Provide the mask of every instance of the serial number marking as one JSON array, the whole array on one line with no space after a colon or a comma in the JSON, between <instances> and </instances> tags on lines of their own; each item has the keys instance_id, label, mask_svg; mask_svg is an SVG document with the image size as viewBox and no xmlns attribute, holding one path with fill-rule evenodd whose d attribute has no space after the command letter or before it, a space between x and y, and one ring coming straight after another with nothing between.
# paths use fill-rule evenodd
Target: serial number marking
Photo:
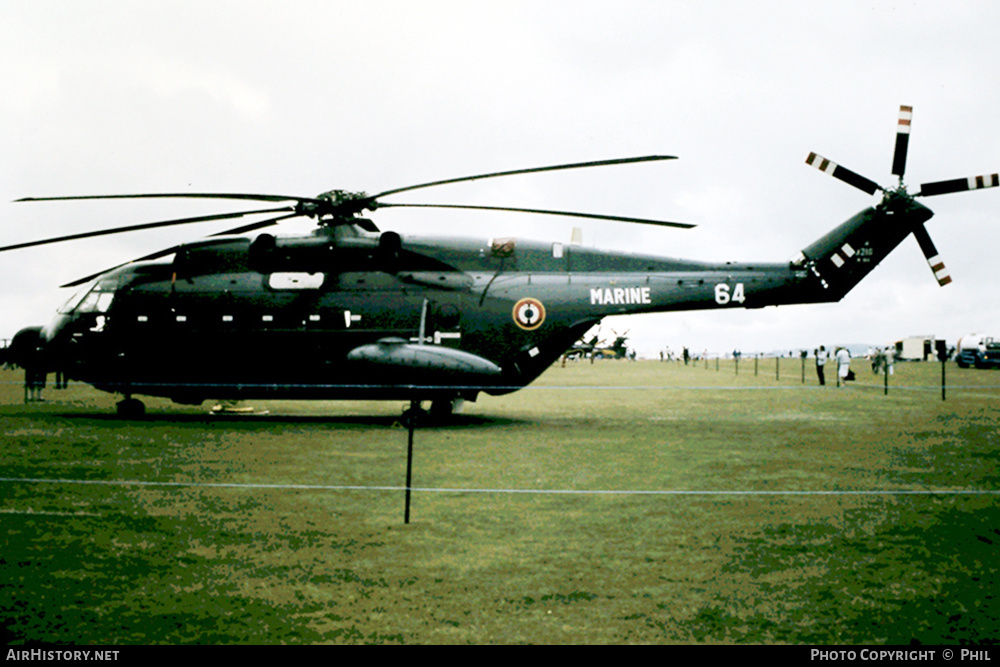
<instances>
[{"instance_id":1,"label":"serial number marking","mask_svg":"<svg viewBox=\"0 0 1000 667\"><path fill-rule=\"evenodd\" d=\"M591 305L644 304L651 304L651 288L647 287L629 287L627 288L595 288L590 290L590 301Z\"/></svg>"},{"instance_id":2,"label":"serial number marking","mask_svg":"<svg viewBox=\"0 0 1000 667\"><path fill-rule=\"evenodd\" d=\"M745 291L743 283L737 283L731 288L729 284L725 283L717 283L714 292L716 302L721 305L725 305L731 302L738 303L745 303Z\"/></svg>"}]
</instances>

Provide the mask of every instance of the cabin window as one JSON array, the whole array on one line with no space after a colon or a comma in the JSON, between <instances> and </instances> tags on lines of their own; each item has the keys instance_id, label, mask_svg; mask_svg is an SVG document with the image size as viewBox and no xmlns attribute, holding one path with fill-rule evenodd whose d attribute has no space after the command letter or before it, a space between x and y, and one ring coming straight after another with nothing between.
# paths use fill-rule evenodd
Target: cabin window
<instances>
[{"instance_id":1,"label":"cabin window","mask_svg":"<svg viewBox=\"0 0 1000 667\"><path fill-rule=\"evenodd\" d=\"M277 290L298 290L319 289L323 284L326 275L322 273L288 272L277 272L269 275L267 281L268 286L272 289Z\"/></svg>"}]
</instances>

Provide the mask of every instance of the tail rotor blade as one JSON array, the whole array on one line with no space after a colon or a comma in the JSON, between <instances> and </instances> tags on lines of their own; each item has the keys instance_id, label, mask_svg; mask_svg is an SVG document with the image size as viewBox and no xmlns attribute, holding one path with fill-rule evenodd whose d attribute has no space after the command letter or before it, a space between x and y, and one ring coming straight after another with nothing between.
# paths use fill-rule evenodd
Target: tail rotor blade
<instances>
[{"instance_id":1,"label":"tail rotor blade","mask_svg":"<svg viewBox=\"0 0 1000 667\"><path fill-rule=\"evenodd\" d=\"M925 227L921 224L916 227L913 231L915 237L937 281L942 286L949 284L952 280L931 239Z\"/></svg>"},{"instance_id":2,"label":"tail rotor blade","mask_svg":"<svg viewBox=\"0 0 1000 667\"><path fill-rule=\"evenodd\" d=\"M905 169L912 114L912 107L903 105L900 108L892 170L892 174L896 175L902 179Z\"/></svg>"},{"instance_id":3,"label":"tail rotor blade","mask_svg":"<svg viewBox=\"0 0 1000 667\"><path fill-rule=\"evenodd\" d=\"M941 181L921 184L919 196L932 196L957 192L961 192L1000 186L1000 174L994 173L966 178Z\"/></svg>"},{"instance_id":4,"label":"tail rotor blade","mask_svg":"<svg viewBox=\"0 0 1000 667\"><path fill-rule=\"evenodd\" d=\"M807 158L806 163L830 175L873 196L877 191L881 189L878 184L834 162L815 153L811 152Z\"/></svg>"}]
</instances>

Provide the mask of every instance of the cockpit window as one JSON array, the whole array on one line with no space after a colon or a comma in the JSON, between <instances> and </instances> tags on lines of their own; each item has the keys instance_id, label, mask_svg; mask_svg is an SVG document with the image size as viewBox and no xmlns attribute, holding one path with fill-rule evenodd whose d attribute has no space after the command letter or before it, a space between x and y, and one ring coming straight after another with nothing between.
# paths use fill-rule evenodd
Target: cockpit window
<instances>
[{"instance_id":1,"label":"cockpit window","mask_svg":"<svg viewBox=\"0 0 1000 667\"><path fill-rule=\"evenodd\" d=\"M118 284L116 280L103 280L84 287L66 302L58 311L63 314L78 313L89 313L93 312L104 313L109 309L113 300Z\"/></svg>"},{"instance_id":2,"label":"cockpit window","mask_svg":"<svg viewBox=\"0 0 1000 667\"><path fill-rule=\"evenodd\" d=\"M105 313L109 309L114 297L114 292L100 292L95 290L88 294L75 311L84 313L93 312Z\"/></svg>"},{"instance_id":3,"label":"cockpit window","mask_svg":"<svg viewBox=\"0 0 1000 667\"><path fill-rule=\"evenodd\" d=\"M61 314L71 314L74 310L93 288L93 283L89 283L80 289L71 296L57 311Z\"/></svg>"}]
</instances>

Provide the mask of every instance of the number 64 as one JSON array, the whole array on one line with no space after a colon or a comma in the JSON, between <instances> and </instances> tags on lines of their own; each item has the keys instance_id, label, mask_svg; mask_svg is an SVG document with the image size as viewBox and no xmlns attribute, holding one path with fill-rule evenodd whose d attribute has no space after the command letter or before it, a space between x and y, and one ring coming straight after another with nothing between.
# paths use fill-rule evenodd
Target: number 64
<instances>
[{"instance_id":1,"label":"number 64","mask_svg":"<svg viewBox=\"0 0 1000 667\"><path fill-rule=\"evenodd\" d=\"M722 306L731 302L737 303L741 303L745 302L744 283L736 283L731 292L730 287L727 283L719 283L715 285L715 301Z\"/></svg>"}]
</instances>

